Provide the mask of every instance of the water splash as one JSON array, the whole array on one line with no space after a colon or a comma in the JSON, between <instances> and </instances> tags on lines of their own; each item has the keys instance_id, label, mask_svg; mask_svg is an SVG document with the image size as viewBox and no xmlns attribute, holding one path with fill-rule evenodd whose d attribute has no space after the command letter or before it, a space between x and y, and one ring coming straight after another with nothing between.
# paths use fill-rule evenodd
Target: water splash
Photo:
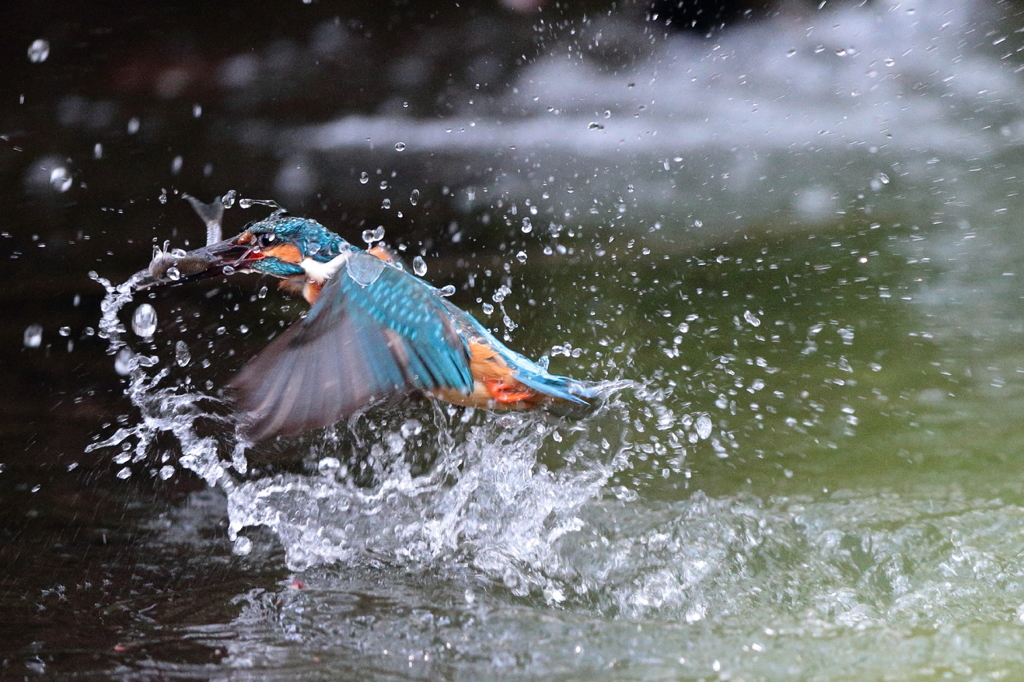
<instances>
[{"instance_id":1,"label":"water splash","mask_svg":"<svg viewBox=\"0 0 1024 682\"><path fill-rule=\"evenodd\" d=\"M145 474L167 480L181 467L226 493L230 535L238 554L253 551L252 527L267 527L281 540L291 569L342 562L347 566L389 564L416 570L459 569L481 576L517 596L533 595L553 604L582 598L574 581L580 570L560 549L563 539L587 527L584 510L607 496L626 502L638 496L626 473L634 457L646 458L651 445L640 441L645 428L665 432L663 452L672 458L671 470L680 472L689 446L706 441L719 450L729 446L726 432L716 433L710 417L667 408L672 391L628 382L606 382L599 387L602 399L591 415L574 421L546 413L482 413L446 405L409 403L376 409L307 440L307 473L283 472L251 477L250 448L226 402L188 382L174 385L171 373L187 365L191 372L202 371L180 341L165 360L132 350L117 313L131 304L135 280L116 286L93 274L107 290L99 331L127 377L126 392L139 416L88 449L112 449L125 477ZM178 459L167 457L169 440Z\"/></svg>"},{"instance_id":2,"label":"water splash","mask_svg":"<svg viewBox=\"0 0 1024 682\"><path fill-rule=\"evenodd\" d=\"M115 286L94 272L89 272L89 277L103 286L107 293L101 304L101 317L98 327L98 336L108 340L107 354L115 356L115 371L129 379L125 392L140 412L140 419L133 425L120 428L110 436L87 447L86 453L103 448L120 447L123 453L132 452L128 461L137 464L147 461L158 437L166 433L172 434L180 444L183 454L179 462L199 475L212 486L229 482L218 459L218 444L214 437L199 437L195 429L195 421L200 416L228 421L225 417L217 417L202 403L217 400L208 395L186 391L179 387L160 387L169 372L169 368L158 369L152 376L146 371L159 365L159 358L134 353L123 338L126 330L118 317L119 311L131 302L135 287L146 278L144 273L138 273L124 283Z\"/></svg>"},{"instance_id":3,"label":"water splash","mask_svg":"<svg viewBox=\"0 0 1024 682\"><path fill-rule=\"evenodd\" d=\"M547 577L559 561L552 548L558 537L582 527L576 515L583 504L598 497L610 476L624 465L625 435L614 426L622 419L606 419L625 407L615 399L602 408L602 417L574 424L573 442L560 452L565 466L550 468L539 462L555 442L551 436L566 425L538 414L510 414L455 423L458 410L433 406L428 429L409 428L409 420L376 435L384 437L370 446L368 458L379 479L370 486L354 484L350 471L335 458L322 458L318 476L283 474L238 485L229 496L230 532L236 538L246 527L267 526L279 536L288 551L288 565L297 569L325 563L366 564L382 560L411 567L435 564L472 566L519 595L562 590ZM427 431L442 438L427 471L415 476L414 467L404 456Z\"/></svg>"}]
</instances>

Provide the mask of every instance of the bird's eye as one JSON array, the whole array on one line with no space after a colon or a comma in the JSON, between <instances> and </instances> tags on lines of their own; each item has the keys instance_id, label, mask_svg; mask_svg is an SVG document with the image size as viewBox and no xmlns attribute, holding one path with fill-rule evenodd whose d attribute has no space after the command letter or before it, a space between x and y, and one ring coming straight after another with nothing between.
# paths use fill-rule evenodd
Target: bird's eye
<instances>
[{"instance_id":1,"label":"bird's eye","mask_svg":"<svg viewBox=\"0 0 1024 682\"><path fill-rule=\"evenodd\" d=\"M258 243L261 248L266 248L271 246L275 244L277 240L276 235L272 234L263 234L258 237Z\"/></svg>"}]
</instances>

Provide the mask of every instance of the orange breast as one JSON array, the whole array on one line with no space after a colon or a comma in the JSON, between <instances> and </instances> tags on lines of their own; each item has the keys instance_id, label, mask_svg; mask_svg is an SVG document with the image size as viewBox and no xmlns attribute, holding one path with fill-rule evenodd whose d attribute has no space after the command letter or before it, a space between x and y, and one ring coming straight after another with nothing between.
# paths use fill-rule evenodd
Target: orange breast
<instances>
[{"instance_id":1,"label":"orange breast","mask_svg":"<svg viewBox=\"0 0 1024 682\"><path fill-rule=\"evenodd\" d=\"M471 340L470 345L471 362L470 366L475 388L468 396L454 390L441 389L433 392L435 396L453 404L490 409L528 409L534 406L543 396L515 379L505 361L490 347Z\"/></svg>"},{"instance_id":2,"label":"orange breast","mask_svg":"<svg viewBox=\"0 0 1024 682\"><path fill-rule=\"evenodd\" d=\"M387 247L382 244L379 244L368 249L367 253L374 256L380 260L390 264L395 264L398 260L396 255Z\"/></svg>"},{"instance_id":3,"label":"orange breast","mask_svg":"<svg viewBox=\"0 0 1024 682\"><path fill-rule=\"evenodd\" d=\"M286 262L296 264L300 263L302 259L301 253L295 245L290 243L283 243L263 249L263 253L267 256L274 257Z\"/></svg>"},{"instance_id":4,"label":"orange breast","mask_svg":"<svg viewBox=\"0 0 1024 682\"><path fill-rule=\"evenodd\" d=\"M321 291L322 291L323 285L312 280L307 280L303 288L302 293L304 297L311 306L316 303Z\"/></svg>"}]
</instances>

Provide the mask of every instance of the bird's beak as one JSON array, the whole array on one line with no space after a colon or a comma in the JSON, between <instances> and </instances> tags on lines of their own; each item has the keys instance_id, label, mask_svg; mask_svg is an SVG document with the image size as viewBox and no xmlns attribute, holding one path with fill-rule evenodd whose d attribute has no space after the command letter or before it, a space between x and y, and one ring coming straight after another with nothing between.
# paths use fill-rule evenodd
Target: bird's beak
<instances>
[{"instance_id":1,"label":"bird's beak","mask_svg":"<svg viewBox=\"0 0 1024 682\"><path fill-rule=\"evenodd\" d=\"M265 257L256 247L255 243L250 239L245 239L244 234L187 252L175 251L157 251L148 268L137 273L132 278L135 282L135 289L140 290L162 285L172 285L223 274L227 275L250 270L252 263Z\"/></svg>"}]
</instances>

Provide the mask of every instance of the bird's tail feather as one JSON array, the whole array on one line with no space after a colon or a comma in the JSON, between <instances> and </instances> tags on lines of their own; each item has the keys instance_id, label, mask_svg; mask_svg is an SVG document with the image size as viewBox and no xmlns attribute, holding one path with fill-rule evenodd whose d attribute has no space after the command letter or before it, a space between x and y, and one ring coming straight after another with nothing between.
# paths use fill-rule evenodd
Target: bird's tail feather
<instances>
[{"instance_id":1,"label":"bird's tail feather","mask_svg":"<svg viewBox=\"0 0 1024 682\"><path fill-rule=\"evenodd\" d=\"M581 405L589 405L598 395L594 385L567 377L543 372L523 372L516 375L516 379L532 389L552 398Z\"/></svg>"}]
</instances>

